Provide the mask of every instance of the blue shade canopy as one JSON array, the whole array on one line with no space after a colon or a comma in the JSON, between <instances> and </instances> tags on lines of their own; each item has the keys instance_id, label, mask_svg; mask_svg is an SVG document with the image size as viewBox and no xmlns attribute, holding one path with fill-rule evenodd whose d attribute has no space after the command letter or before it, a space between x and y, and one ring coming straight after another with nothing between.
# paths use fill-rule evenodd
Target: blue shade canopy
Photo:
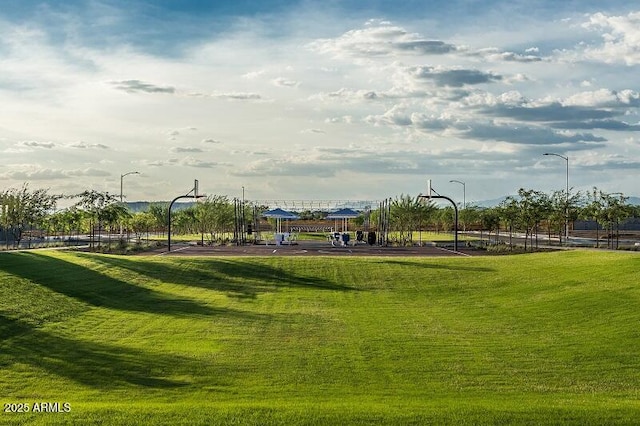
<instances>
[{"instance_id":1,"label":"blue shade canopy","mask_svg":"<svg viewBox=\"0 0 640 426\"><path fill-rule=\"evenodd\" d=\"M266 211L261 215L268 218L285 219L297 219L300 217L299 216L291 212L286 211L280 208L270 210Z\"/></svg>"},{"instance_id":2,"label":"blue shade canopy","mask_svg":"<svg viewBox=\"0 0 640 426\"><path fill-rule=\"evenodd\" d=\"M348 208L344 208L333 212L326 217L326 219L346 219L355 218L359 216L361 214L356 211Z\"/></svg>"}]
</instances>

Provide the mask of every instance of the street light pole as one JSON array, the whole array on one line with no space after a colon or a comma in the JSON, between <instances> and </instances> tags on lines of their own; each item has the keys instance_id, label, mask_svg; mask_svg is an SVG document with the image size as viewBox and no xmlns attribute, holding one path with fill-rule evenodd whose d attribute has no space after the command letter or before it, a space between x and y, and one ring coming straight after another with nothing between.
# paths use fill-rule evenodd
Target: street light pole
<instances>
[{"instance_id":1,"label":"street light pole","mask_svg":"<svg viewBox=\"0 0 640 426\"><path fill-rule=\"evenodd\" d=\"M137 171L131 171L124 174L121 174L120 179L120 200L121 206L123 203L123 178L128 175L135 174L141 174ZM120 237L122 240L122 233L123 231L122 226L122 222L120 222Z\"/></svg>"},{"instance_id":2,"label":"street light pole","mask_svg":"<svg viewBox=\"0 0 640 426\"><path fill-rule=\"evenodd\" d=\"M123 178L128 175L135 174L141 174L137 171L133 171L122 174L121 173L120 180L120 202L123 203Z\"/></svg>"},{"instance_id":3,"label":"street light pole","mask_svg":"<svg viewBox=\"0 0 640 426\"><path fill-rule=\"evenodd\" d=\"M465 209L466 209L466 183L458 180L450 180L450 183L458 183L462 185L463 187L463 203L462 208Z\"/></svg>"},{"instance_id":4,"label":"street light pole","mask_svg":"<svg viewBox=\"0 0 640 426\"><path fill-rule=\"evenodd\" d=\"M555 153L545 153L542 155L549 156L556 156L565 160L566 164L566 191L565 220L565 244L568 244L569 232L569 160L568 156L563 155Z\"/></svg>"}]
</instances>

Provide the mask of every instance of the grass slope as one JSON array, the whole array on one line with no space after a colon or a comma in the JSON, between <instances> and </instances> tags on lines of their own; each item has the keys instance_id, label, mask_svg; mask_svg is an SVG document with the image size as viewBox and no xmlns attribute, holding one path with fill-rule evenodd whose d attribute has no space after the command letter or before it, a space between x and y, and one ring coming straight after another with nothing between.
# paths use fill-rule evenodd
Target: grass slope
<instances>
[{"instance_id":1,"label":"grass slope","mask_svg":"<svg viewBox=\"0 0 640 426\"><path fill-rule=\"evenodd\" d=\"M640 256L634 253L561 252L507 257L457 258L194 258L124 257L59 252L0 254L0 402L11 403L69 402L70 413L1 413L0 423L69 424L399 424L635 424L640 416Z\"/></svg>"}]
</instances>

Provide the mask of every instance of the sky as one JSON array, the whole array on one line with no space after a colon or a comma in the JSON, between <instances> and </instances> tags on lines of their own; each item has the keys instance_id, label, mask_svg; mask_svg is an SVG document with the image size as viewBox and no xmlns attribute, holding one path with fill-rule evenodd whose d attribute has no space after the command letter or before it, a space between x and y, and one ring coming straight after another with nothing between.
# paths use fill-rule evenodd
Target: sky
<instances>
[{"instance_id":1,"label":"sky","mask_svg":"<svg viewBox=\"0 0 640 426\"><path fill-rule=\"evenodd\" d=\"M127 201L167 201L190 190L198 178L200 193L240 197L243 189L247 200L374 200L425 192L428 178L438 193L469 202L499 198L525 188L549 192L565 189L567 161L549 152L568 158L571 191L587 191L595 186L610 193L640 196L640 6L628 1L461 0L385 1L295 1L281 0L191 1L165 0L59 1L3 0L0 10L0 190L20 187L47 188L53 193L73 194L92 189L120 196L120 183Z\"/></svg>"}]
</instances>

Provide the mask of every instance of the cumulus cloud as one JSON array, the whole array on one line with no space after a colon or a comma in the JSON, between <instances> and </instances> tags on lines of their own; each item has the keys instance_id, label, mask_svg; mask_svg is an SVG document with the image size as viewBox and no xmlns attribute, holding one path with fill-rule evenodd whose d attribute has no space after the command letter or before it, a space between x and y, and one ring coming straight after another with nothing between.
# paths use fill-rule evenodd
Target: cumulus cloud
<instances>
[{"instance_id":1,"label":"cumulus cloud","mask_svg":"<svg viewBox=\"0 0 640 426\"><path fill-rule=\"evenodd\" d=\"M125 80L123 81L114 81L110 82L117 90L121 90L130 93L151 93L174 94L176 90L174 87L168 86L159 86L138 80Z\"/></svg>"},{"instance_id":2,"label":"cumulus cloud","mask_svg":"<svg viewBox=\"0 0 640 426\"><path fill-rule=\"evenodd\" d=\"M457 51L457 46L438 40L429 40L415 33L410 33L401 27L382 23L372 24L365 28L349 31L334 39L320 39L309 44L310 49L323 53L332 54L336 56L346 56L367 57L388 56L396 54L441 55Z\"/></svg>"},{"instance_id":3,"label":"cumulus cloud","mask_svg":"<svg viewBox=\"0 0 640 426\"><path fill-rule=\"evenodd\" d=\"M586 91L572 95L562 101L563 105L570 106L576 106L600 108L617 108L640 107L640 93L636 91L627 89L618 91L609 89L600 89L595 91Z\"/></svg>"},{"instance_id":4,"label":"cumulus cloud","mask_svg":"<svg viewBox=\"0 0 640 426\"><path fill-rule=\"evenodd\" d=\"M603 5L600 10L615 11L579 16L584 25L557 24L568 8L555 8L549 21L540 22L541 8L521 21L501 16L509 25L499 25L480 10L474 19L439 21L436 10L417 12L412 20L397 14L398 23L376 20L353 27L351 17L331 16L330 26L320 19L302 32L298 23L310 21L302 7L293 26L283 14L277 40L253 17L228 32L183 34L177 43L169 30L164 34L167 50L160 51L146 39L136 44L121 43L107 34L97 34L110 48L95 47L80 37L73 44L60 43L43 21L33 20L19 28L0 20L3 73L0 86L10 108L2 123L3 174L14 173L18 180L94 176L106 186L115 182L98 178L126 160L149 172L149 197L159 197L186 173L196 173L202 181L219 179L221 191L240 183L256 187L277 183L279 191L295 191L300 185L300 179L270 181L271 176L341 177L341 173L363 173L360 185L364 189L370 174L417 175L462 171L461 179L480 170L483 177L498 158L503 164L516 164L527 174L530 154L552 147L567 152L606 154L615 150L637 159L640 98L634 65L639 65L638 13L622 14L620 6ZM47 169L13 166L46 160ZM113 161L108 167L92 160L99 149L101 159ZM304 144L291 143L292 128L304 140ZM503 182L512 182L519 172L510 170ZM310 40L309 34L326 34L322 40ZM335 181L308 180L327 187ZM313 143L326 143L328 147L312 149ZM345 147L351 140L362 146ZM371 191L380 191L378 184L371 184ZM200 153L215 150L215 157ZM257 179L236 179L239 174ZM108 140L109 146L92 142ZM166 142L170 137L184 143ZM332 137L323 137L325 127ZM92 163L97 170L83 168Z\"/></svg>"},{"instance_id":5,"label":"cumulus cloud","mask_svg":"<svg viewBox=\"0 0 640 426\"><path fill-rule=\"evenodd\" d=\"M600 33L603 41L601 45L586 47L584 53L587 59L595 61L603 61L607 63L620 62L630 66L640 64L640 12L631 12L626 15L610 15L603 13L597 13L589 15L589 20L583 23L583 27Z\"/></svg>"},{"instance_id":6,"label":"cumulus cloud","mask_svg":"<svg viewBox=\"0 0 640 426\"><path fill-rule=\"evenodd\" d=\"M378 126L384 125L403 126L407 126L412 124L411 117L407 112L405 105L398 104L394 106L383 114L379 115L370 115L365 118L365 122Z\"/></svg>"},{"instance_id":7,"label":"cumulus cloud","mask_svg":"<svg viewBox=\"0 0 640 426\"><path fill-rule=\"evenodd\" d=\"M497 62L501 61L508 62L513 62L530 63L543 61L543 57L533 54L538 52L538 49L527 49L524 53L520 53L507 51L503 51L497 48L483 48L475 51L467 53L470 56L477 56L489 61Z\"/></svg>"}]
</instances>

